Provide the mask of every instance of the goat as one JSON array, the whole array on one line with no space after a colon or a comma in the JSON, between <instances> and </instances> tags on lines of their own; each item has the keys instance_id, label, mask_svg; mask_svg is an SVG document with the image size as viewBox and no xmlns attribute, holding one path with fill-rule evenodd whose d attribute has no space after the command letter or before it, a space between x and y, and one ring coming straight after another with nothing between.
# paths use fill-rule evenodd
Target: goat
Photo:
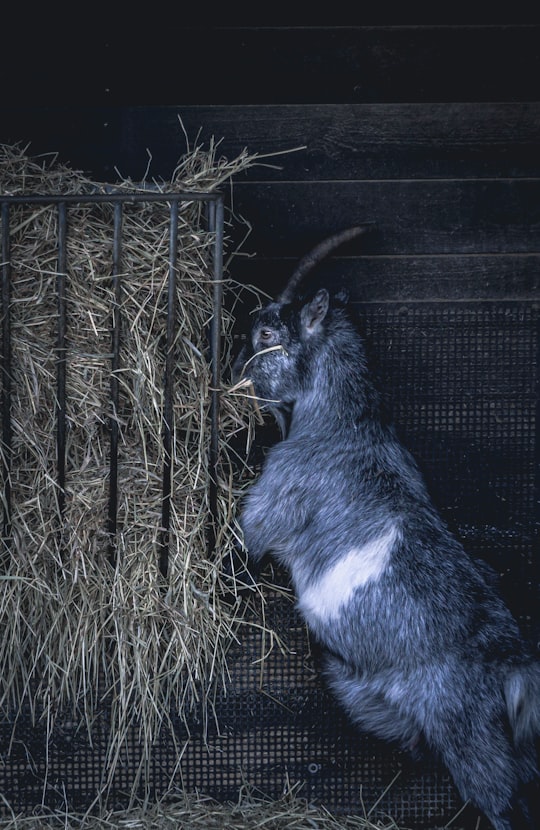
<instances>
[{"instance_id":1,"label":"goat","mask_svg":"<svg viewBox=\"0 0 540 830\"><path fill-rule=\"evenodd\" d=\"M415 460L401 443L386 416L367 361L364 339L350 318L345 304L321 288L302 297L298 285L311 268L337 245L365 231L362 225L328 239L302 260L282 294L256 313L249 337L233 367L233 377L251 381L257 401L273 413L283 436L268 452L259 479L248 489L239 520L253 573L268 554L289 572L299 611L324 654L323 673L332 692L356 726L413 752L425 745L445 763L463 800L470 800L498 830L539 827L534 822L529 791L537 786L536 740L540 730L540 663L488 574L488 568L469 556L435 509Z\"/></svg>"}]
</instances>

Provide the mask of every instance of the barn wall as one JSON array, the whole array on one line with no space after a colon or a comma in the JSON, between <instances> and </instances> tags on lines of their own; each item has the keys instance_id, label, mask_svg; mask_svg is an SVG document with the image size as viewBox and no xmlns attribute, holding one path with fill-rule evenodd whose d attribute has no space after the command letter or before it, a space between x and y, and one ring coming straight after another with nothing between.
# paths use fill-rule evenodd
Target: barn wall
<instances>
[{"instance_id":1,"label":"barn wall","mask_svg":"<svg viewBox=\"0 0 540 830\"><path fill-rule=\"evenodd\" d=\"M459 297L522 296L538 290L538 265L540 104L539 99L540 53L539 25L432 25L180 27L156 41L146 38L135 52L130 32L79 33L79 40L55 57L54 42L42 41L30 81L14 70L6 105L0 109L0 142L29 141L34 152L58 152L60 158L102 180L149 175L168 179L188 140L206 142L214 135L227 157L246 149L260 155L282 153L235 182L234 208L253 225L247 248L256 255L248 262L239 262L234 275L274 289L300 255L326 234L357 221L374 221L377 232L337 256L330 274L348 282L361 297L454 296Z\"/></svg>"},{"instance_id":2,"label":"barn wall","mask_svg":"<svg viewBox=\"0 0 540 830\"><path fill-rule=\"evenodd\" d=\"M252 226L243 250L253 256L234 258L230 273L275 295L298 258L323 237L353 223L373 222L373 232L343 248L322 267L320 278L335 287L347 286L369 331L399 426L421 459L441 510L474 551L486 556L502 576L507 595L527 627L538 623L537 509L538 305L540 294L540 25L527 23L387 24L374 19L362 25L162 25L158 38L141 25L92 26L74 39L43 42L38 33L25 45L34 69L29 78L14 70L0 112L0 142L30 142L31 153L51 152L99 180L169 178L187 144L216 138L227 158L243 150L269 157L234 180L232 208ZM361 787L368 779L377 794L389 780L389 770L402 763L402 777L382 806L409 827L442 826L461 804L441 771L424 766L419 774L395 756L385 760L378 745L353 738L316 684L297 619L279 623L290 628L299 663L280 670L261 696L247 677L223 704L232 734L243 717L244 730L233 745L215 738L216 759L209 761L202 748L184 778L196 787L199 764L215 765L223 780L214 793L233 797L239 764L252 759L251 773L262 791L279 794L285 772L306 785L308 795L342 812L361 808ZM225 757L236 771L228 778ZM466 826L477 826L473 810Z\"/></svg>"}]
</instances>

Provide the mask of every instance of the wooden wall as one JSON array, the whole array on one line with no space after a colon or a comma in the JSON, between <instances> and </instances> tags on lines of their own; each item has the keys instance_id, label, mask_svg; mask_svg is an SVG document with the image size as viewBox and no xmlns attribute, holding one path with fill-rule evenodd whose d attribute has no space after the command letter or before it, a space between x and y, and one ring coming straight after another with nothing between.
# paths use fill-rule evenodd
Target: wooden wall
<instances>
[{"instance_id":1,"label":"wooden wall","mask_svg":"<svg viewBox=\"0 0 540 830\"><path fill-rule=\"evenodd\" d=\"M57 151L61 159L99 179L115 181L117 169L123 177L142 178L150 162L150 176L168 178L186 148L184 130L191 141L221 140L221 151L230 158L245 148L260 155L285 153L234 181L234 208L253 226L246 248L255 258L239 261L233 275L276 291L297 258L324 236L352 223L374 221L377 229L368 239L342 250L330 266L329 275L352 285L355 296L368 299L521 296L538 293L540 201L540 26L535 24L295 26L162 27L160 37L131 23L98 29L81 28L76 38L39 38L39 25L25 50L25 66L33 67L30 74L15 60L8 75L10 82L0 110L0 142L28 141L32 152Z\"/></svg>"}]
</instances>

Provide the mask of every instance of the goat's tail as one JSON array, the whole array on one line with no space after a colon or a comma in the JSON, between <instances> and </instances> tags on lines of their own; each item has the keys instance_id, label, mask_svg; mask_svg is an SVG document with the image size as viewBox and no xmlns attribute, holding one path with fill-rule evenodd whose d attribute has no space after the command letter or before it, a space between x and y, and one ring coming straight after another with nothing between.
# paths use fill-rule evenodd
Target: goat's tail
<instances>
[{"instance_id":1,"label":"goat's tail","mask_svg":"<svg viewBox=\"0 0 540 830\"><path fill-rule=\"evenodd\" d=\"M540 734L540 662L532 662L517 667L510 672L506 679L504 688L508 714L516 746L525 745L534 741Z\"/></svg>"}]
</instances>

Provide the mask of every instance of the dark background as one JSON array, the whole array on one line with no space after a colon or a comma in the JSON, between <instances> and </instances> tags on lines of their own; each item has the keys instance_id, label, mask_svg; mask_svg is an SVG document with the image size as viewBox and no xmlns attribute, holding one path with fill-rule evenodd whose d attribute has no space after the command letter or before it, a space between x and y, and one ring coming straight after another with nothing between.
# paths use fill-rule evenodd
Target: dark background
<instances>
[{"instance_id":1,"label":"dark background","mask_svg":"<svg viewBox=\"0 0 540 830\"><path fill-rule=\"evenodd\" d=\"M345 250L332 274L354 284L355 293L371 298L530 296L538 284L540 97L540 25L491 23L424 25L367 23L363 25L184 26L181 11L151 17L146 13L117 20L90 14L78 23L50 11L30 18L3 46L3 102L0 106L0 142L30 144L29 153L57 152L60 159L100 180L114 181L119 177L169 179L188 142L206 144L213 135L229 159L244 149L262 156L304 147L255 167L235 181L234 210L253 226L246 250L257 255L249 262L239 261L235 276L272 288L289 273L291 262L327 234L362 220L376 221L377 233Z\"/></svg>"},{"instance_id":2,"label":"dark background","mask_svg":"<svg viewBox=\"0 0 540 830\"><path fill-rule=\"evenodd\" d=\"M0 142L29 144L29 154L57 152L59 159L101 181L169 177L189 144L219 140L221 152L230 159L245 149L261 156L282 152L234 179L232 209L252 226L243 250L253 255L233 259L231 276L276 294L298 258L323 237L358 222L375 222L372 234L343 248L322 267L320 278L334 287L347 286L365 324L397 424L423 465L437 503L472 552L486 557L499 573L506 596L527 630L538 631L538 469L540 242L540 24L508 15L433 24L428 17L382 16L370 11L328 23L297 24L219 23L209 10L196 10L216 25L194 25L183 8L155 8L140 13L90 7L69 12L16 10L20 24L4 31ZM442 826L461 805L443 773L428 766L415 774L404 760L363 739L354 738L312 677L298 628L297 661L276 667L271 699L287 697L287 710L275 708L246 679L230 692L222 711L232 737L219 757L243 766L264 792L278 797L285 775L303 782L309 796L343 812L361 810L360 791L375 799L402 763L404 774L380 805L408 827ZM186 783L234 799L221 759L218 772L200 773L196 762L184 771ZM284 637L292 622L278 610L276 624ZM464 814L463 826L477 827L473 811ZM243 234L246 226L231 224L230 234Z\"/></svg>"}]
</instances>

